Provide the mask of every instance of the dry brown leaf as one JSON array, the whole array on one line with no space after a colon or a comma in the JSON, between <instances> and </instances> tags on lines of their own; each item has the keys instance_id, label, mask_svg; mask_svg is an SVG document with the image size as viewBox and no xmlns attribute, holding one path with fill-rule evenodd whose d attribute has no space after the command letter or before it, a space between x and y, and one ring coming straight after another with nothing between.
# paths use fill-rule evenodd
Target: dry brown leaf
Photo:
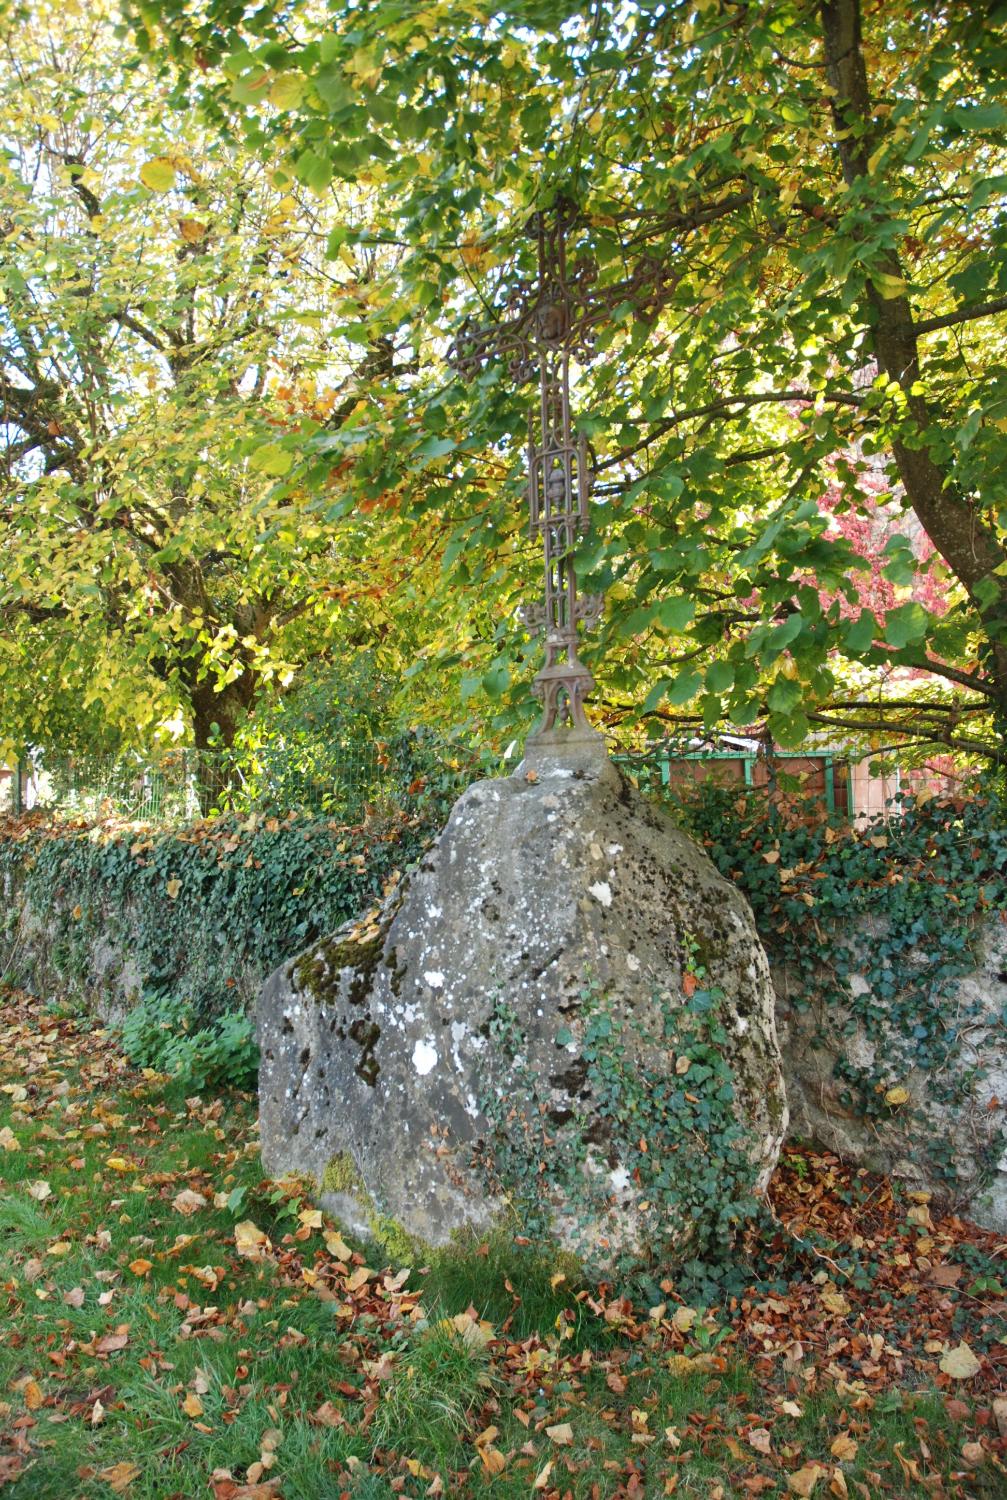
<instances>
[{"instance_id":1,"label":"dry brown leaf","mask_svg":"<svg viewBox=\"0 0 1007 1500\"><path fill-rule=\"evenodd\" d=\"M191 1189L184 1189L173 1198L172 1205L175 1210L185 1216L190 1216L201 1208L207 1206L207 1199L203 1194Z\"/></svg>"},{"instance_id":2,"label":"dry brown leaf","mask_svg":"<svg viewBox=\"0 0 1007 1500\"><path fill-rule=\"evenodd\" d=\"M858 1450L858 1444L852 1439L848 1433L839 1433L831 1444L830 1451L833 1457L840 1461L853 1461L856 1457Z\"/></svg>"},{"instance_id":3,"label":"dry brown leaf","mask_svg":"<svg viewBox=\"0 0 1007 1500\"><path fill-rule=\"evenodd\" d=\"M113 1466L100 1471L98 1477L110 1486L115 1493L123 1493L142 1472L140 1466L130 1461L123 1460Z\"/></svg>"},{"instance_id":4,"label":"dry brown leaf","mask_svg":"<svg viewBox=\"0 0 1007 1500\"><path fill-rule=\"evenodd\" d=\"M546 1427L545 1430L548 1437L556 1444L560 1446L570 1445L573 1441L573 1428L568 1422Z\"/></svg>"},{"instance_id":5,"label":"dry brown leaf","mask_svg":"<svg viewBox=\"0 0 1007 1500\"><path fill-rule=\"evenodd\" d=\"M327 1252L335 1258L341 1261L349 1261L352 1254L350 1247L346 1245L342 1237L337 1231L325 1230L323 1236Z\"/></svg>"},{"instance_id":6,"label":"dry brown leaf","mask_svg":"<svg viewBox=\"0 0 1007 1500\"><path fill-rule=\"evenodd\" d=\"M827 1472L823 1465L816 1462L812 1462L787 1476L787 1487L790 1492L801 1497L805 1500L812 1495L819 1481Z\"/></svg>"},{"instance_id":7,"label":"dry brown leaf","mask_svg":"<svg viewBox=\"0 0 1007 1500\"><path fill-rule=\"evenodd\" d=\"M967 1343L962 1341L957 1347L947 1352L939 1362L939 1370L957 1380L969 1379L976 1375L981 1368L980 1363Z\"/></svg>"}]
</instances>

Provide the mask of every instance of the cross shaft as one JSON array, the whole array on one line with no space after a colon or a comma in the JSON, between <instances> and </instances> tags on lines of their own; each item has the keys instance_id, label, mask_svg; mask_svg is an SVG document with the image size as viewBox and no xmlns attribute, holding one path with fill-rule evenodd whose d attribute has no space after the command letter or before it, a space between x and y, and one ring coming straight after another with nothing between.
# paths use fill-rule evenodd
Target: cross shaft
<instances>
[{"instance_id":1,"label":"cross shaft","mask_svg":"<svg viewBox=\"0 0 1007 1500\"><path fill-rule=\"evenodd\" d=\"M574 438L570 401L570 361L577 353L584 359L591 353L592 270L583 267L572 279L567 269L566 233L575 218L570 203L561 200L550 213L537 212L528 226L538 245L538 276L535 286L519 285L508 299L506 318L485 328L462 327L452 353L452 361L462 374L474 373L490 363L506 360L511 377L518 385L528 382L537 369L539 380L538 424L529 416L527 493L531 534L542 538L544 565L544 596L542 602L522 608L524 623L544 634L545 660L531 687L543 706L543 717L532 738L539 741L561 726L594 735L583 708L595 680L578 656L578 625L597 623L604 603L600 595L578 596L574 553L578 538L588 530L593 471L585 436Z\"/></svg>"}]
</instances>

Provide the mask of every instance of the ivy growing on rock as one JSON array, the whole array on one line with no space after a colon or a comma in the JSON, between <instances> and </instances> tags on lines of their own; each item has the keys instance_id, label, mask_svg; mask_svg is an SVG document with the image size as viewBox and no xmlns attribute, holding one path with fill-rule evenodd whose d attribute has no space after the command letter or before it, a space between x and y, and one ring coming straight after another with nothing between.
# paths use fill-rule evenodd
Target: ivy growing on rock
<instances>
[{"instance_id":1,"label":"ivy growing on rock","mask_svg":"<svg viewBox=\"0 0 1007 1500\"><path fill-rule=\"evenodd\" d=\"M618 1009L593 986L586 987L578 1016L555 1033L558 1048L577 1044L578 1089L562 1119L551 1106L548 1080L532 1075L524 1056L526 1039L514 1012L498 1003L490 1027L491 1040L509 1062L509 1083L479 1101L492 1130L481 1151L490 1187L510 1202L523 1234L538 1243L548 1242L555 1214L573 1221L572 1242L581 1265L590 1270L612 1269L603 1227L610 1213L628 1214L634 1223L637 1254L623 1257L615 1269L636 1274L707 1252L730 1241L739 1225L756 1211L756 1170L745 1149L744 1132L735 1115L733 1075L722 1053L727 1039L718 1013L723 992L686 983L686 997L654 996L661 1034L653 1035L638 1017Z\"/></svg>"}]
</instances>

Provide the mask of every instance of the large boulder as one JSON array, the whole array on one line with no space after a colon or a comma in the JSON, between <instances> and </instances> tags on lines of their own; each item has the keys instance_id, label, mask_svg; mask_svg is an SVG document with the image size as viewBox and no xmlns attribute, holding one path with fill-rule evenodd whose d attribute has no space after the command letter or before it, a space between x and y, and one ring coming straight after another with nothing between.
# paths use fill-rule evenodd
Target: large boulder
<instances>
[{"instance_id":1,"label":"large boulder","mask_svg":"<svg viewBox=\"0 0 1007 1500\"><path fill-rule=\"evenodd\" d=\"M835 1151L847 1160L900 1179L961 1211L986 1228L1007 1233L1007 922L999 912L981 923L971 939L972 970L948 974L941 950L927 951L924 936L906 944L901 960L903 975L915 975L917 994L911 1007L892 992L898 987L889 961L881 965L888 989L872 979L868 956L895 937L883 919L860 918L850 933L843 982L849 999L835 998L836 973L821 973L821 986L782 963L772 969L793 1134ZM945 1056L930 1068L919 1066L912 1020L922 1015L938 1019L947 1043Z\"/></svg>"},{"instance_id":2,"label":"large boulder","mask_svg":"<svg viewBox=\"0 0 1007 1500\"><path fill-rule=\"evenodd\" d=\"M766 1185L788 1122L768 968L745 898L717 873L703 851L602 757L543 757L508 778L473 784L455 805L446 828L419 866L376 908L276 970L259 1001L261 1134L264 1165L273 1174L313 1177L325 1203L350 1229L442 1247L462 1230L483 1235L499 1223L573 1252L586 1264L602 1267L689 1255L729 1233Z\"/></svg>"}]
</instances>

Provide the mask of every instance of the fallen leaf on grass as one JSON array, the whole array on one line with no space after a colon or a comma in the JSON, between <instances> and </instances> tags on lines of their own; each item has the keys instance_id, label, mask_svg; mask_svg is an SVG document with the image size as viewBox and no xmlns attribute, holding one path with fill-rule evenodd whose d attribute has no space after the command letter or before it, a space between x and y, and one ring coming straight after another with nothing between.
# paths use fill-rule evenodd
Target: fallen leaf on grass
<instances>
[{"instance_id":1,"label":"fallen leaf on grass","mask_svg":"<svg viewBox=\"0 0 1007 1500\"><path fill-rule=\"evenodd\" d=\"M57 1241L47 1248L47 1254L54 1257L60 1257L68 1254L72 1250L72 1246L70 1242L62 1241Z\"/></svg>"},{"instance_id":2,"label":"fallen leaf on grass","mask_svg":"<svg viewBox=\"0 0 1007 1500\"><path fill-rule=\"evenodd\" d=\"M537 1491L545 1489L548 1485L553 1466L553 1461L549 1460L539 1472L534 1481L532 1488Z\"/></svg>"},{"instance_id":3,"label":"fallen leaf on grass","mask_svg":"<svg viewBox=\"0 0 1007 1500\"><path fill-rule=\"evenodd\" d=\"M152 1268L152 1262L143 1258L138 1258L128 1264L131 1272L140 1277L146 1276Z\"/></svg>"},{"instance_id":4,"label":"fallen leaf on grass","mask_svg":"<svg viewBox=\"0 0 1007 1500\"><path fill-rule=\"evenodd\" d=\"M184 1189L173 1198L172 1205L175 1210L185 1216L189 1216L207 1205L207 1200L203 1194L190 1189Z\"/></svg>"},{"instance_id":5,"label":"fallen leaf on grass","mask_svg":"<svg viewBox=\"0 0 1007 1500\"><path fill-rule=\"evenodd\" d=\"M29 1379L22 1388L25 1404L28 1410L38 1410L43 1403L43 1395L40 1385L33 1379Z\"/></svg>"},{"instance_id":6,"label":"fallen leaf on grass","mask_svg":"<svg viewBox=\"0 0 1007 1500\"><path fill-rule=\"evenodd\" d=\"M327 1252L335 1258L341 1261L349 1261L353 1252L337 1231L325 1230L323 1236Z\"/></svg>"},{"instance_id":7,"label":"fallen leaf on grass","mask_svg":"<svg viewBox=\"0 0 1007 1500\"><path fill-rule=\"evenodd\" d=\"M235 1228L235 1243L238 1255L251 1260L260 1260L270 1247L270 1242L267 1236L250 1219L237 1224Z\"/></svg>"},{"instance_id":8,"label":"fallen leaf on grass","mask_svg":"<svg viewBox=\"0 0 1007 1500\"><path fill-rule=\"evenodd\" d=\"M310 1416L309 1420L319 1425L332 1428L344 1425L345 1421L341 1411L330 1401L325 1401Z\"/></svg>"},{"instance_id":9,"label":"fallen leaf on grass","mask_svg":"<svg viewBox=\"0 0 1007 1500\"><path fill-rule=\"evenodd\" d=\"M63 1303L76 1309L78 1309L83 1306L85 1299L85 1294L84 1289L78 1286L67 1290L63 1295Z\"/></svg>"},{"instance_id":10,"label":"fallen leaf on grass","mask_svg":"<svg viewBox=\"0 0 1007 1500\"><path fill-rule=\"evenodd\" d=\"M830 1451L833 1457L841 1461L852 1461L857 1457L858 1445L847 1433L840 1433L831 1444Z\"/></svg>"},{"instance_id":11,"label":"fallen leaf on grass","mask_svg":"<svg viewBox=\"0 0 1007 1500\"><path fill-rule=\"evenodd\" d=\"M0 1127L0 1148L6 1151L14 1151L19 1149L19 1144L17 1140L9 1126Z\"/></svg>"},{"instance_id":12,"label":"fallen leaf on grass","mask_svg":"<svg viewBox=\"0 0 1007 1500\"><path fill-rule=\"evenodd\" d=\"M947 1352L939 1362L939 1370L957 1380L969 1379L976 1375L981 1368L980 1363L967 1343L963 1341L955 1348Z\"/></svg>"},{"instance_id":13,"label":"fallen leaf on grass","mask_svg":"<svg viewBox=\"0 0 1007 1500\"><path fill-rule=\"evenodd\" d=\"M48 1181L42 1180L35 1180L28 1184L27 1191L30 1197L39 1202L43 1202L52 1195L52 1190Z\"/></svg>"},{"instance_id":14,"label":"fallen leaf on grass","mask_svg":"<svg viewBox=\"0 0 1007 1500\"><path fill-rule=\"evenodd\" d=\"M827 1471L824 1466L818 1463L812 1462L789 1475L787 1479L787 1487L790 1492L805 1499L811 1496L820 1479L825 1475Z\"/></svg>"},{"instance_id":15,"label":"fallen leaf on grass","mask_svg":"<svg viewBox=\"0 0 1007 1500\"><path fill-rule=\"evenodd\" d=\"M573 1441L573 1430L569 1422L546 1427L545 1431L548 1437L559 1446L570 1445Z\"/></svg>"},{"instance_id":16,"label":"fallen leaf on grass","mask_svg":"<svg viewBox=\"0 0 1007 1500\"><path fill-rule=\"evenodd\" d=\"M361 1266L348 1278L345 1284L345 1290L348 1292L353 1292L361 1289L375 1273L371 1268L365 1266Z\"/></svg>"},{"instance_id":17,"label":"fallen leaf on grass","mask_svg":"<svg viewBox=\"0 0 1007 1500\"><path fill-rule=\"evenodd\" d=\"M204 1409L199 1397L190 1391L185 1397L182 1403L182 1408L186 1415L193 1419L203 1415Z\"/></svg>"},{"instance_id":18,"label":"fallen leaf on grass","mask_svg":"<svg viewBox=\"0 0 1007 1500\"><path fill-rule=\"evenodd\" d=\"M764 1426L750 1430L747 1436L747 1441L752 1448L766 1456L771 1455L771 1434Z\"/></svg>"},{"instance_id":19,"label":"fallen leaf on grass","mask_svg":"<svg viewBox=\"0 0 1007 1500\"><path fill-rule=\"evenodd\" d=\"M115 1493L123 1493L142 1472L140 1466L132 1462L125 1460L98 1472L98 1477L107 1483Z\"/></svg>"}]
</instances>

